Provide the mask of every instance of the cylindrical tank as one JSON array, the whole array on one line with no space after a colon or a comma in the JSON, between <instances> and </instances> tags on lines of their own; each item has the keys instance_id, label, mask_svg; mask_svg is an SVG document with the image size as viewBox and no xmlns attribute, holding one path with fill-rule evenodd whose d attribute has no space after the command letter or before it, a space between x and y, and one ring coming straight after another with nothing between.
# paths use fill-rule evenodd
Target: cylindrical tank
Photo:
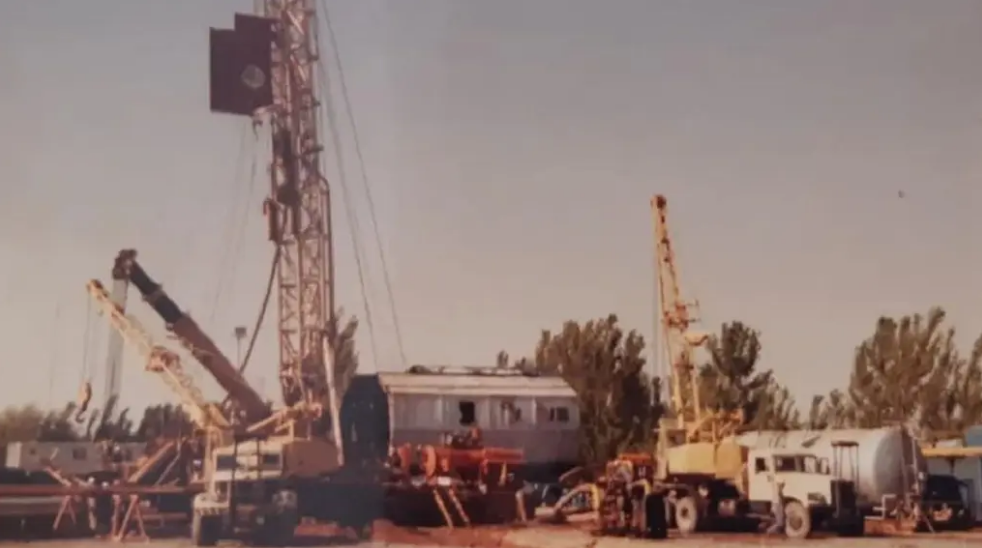
<instances>
[{"instance_id":1,"label":"cylindrical tank","mask_svg":"<svg viewBox=\"0 0 982 548\"><path fill-rule=\"evenodd\" d=\"M859 446L854 450L845 449L839 452L841 476L845 479L853 479L853 470L858 472L858 494L862 502L868 505L879 505L885 495L895 495L902 498L905 494L921 492L926 471L926 462L918 444L903 427L872 429L811 430L751 432L738 436L737 443L748 448L804 448L819 457L827 458L832 467L832 473L836 473L832 443L838 441L854 442ZM858 455L858 463L849 462Z\"/></svg>"}]
</instances>

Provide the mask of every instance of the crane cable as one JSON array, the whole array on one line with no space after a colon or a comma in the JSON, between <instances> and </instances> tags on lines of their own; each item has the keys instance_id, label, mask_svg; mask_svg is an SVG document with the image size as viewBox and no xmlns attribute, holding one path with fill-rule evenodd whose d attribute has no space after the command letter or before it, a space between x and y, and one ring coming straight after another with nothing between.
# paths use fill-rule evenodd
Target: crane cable
<instances>
[{"instance_id":1,"label":"crane cable","mask_svg":"<svg viewBox=\"0 0 982 548\"><path fill-rule=\"evenodd\" d=\"M234 196L230 203L225 222L225 229L221 238L223 251L220 256L217 268L216 284L209 314L209 323L213 323L215 318L229 278L237 260L237 255L240 248L241 234L244 230L245 221L241 220L248 217L248 203L254 189L256 168L255 152L252 156L252 161L247 190L244 196L245 207L238 223L238 234L236 230L236 214L242 201L243 193L237 188L242 177L249 141L247 137L248 126L244 125L240 133L240 140L236 158L232 181ZM253 125L253 146L258 140L258 135Z\"/></svg>"},{"instance_id":2,"label":"crane cable","mask_svg":"<svg viewBox=\"0 0 982 548\"><path fill-rule=\"evenodd\" d=\"M338 179L342 189L342 199L348 221L354 254L361 298L365 314L365 319L368 329L373 359L377 370L378 348L371 308L368 296L365 271L362 259L364 253L357 221L357 216L351 201L351 194L347 184L340 140L340 133L334 119L334 109L328 93L325 92L324 106L328 111L328 124L332 137L334 152L337 157L339 175ZM327 89L326 82L322 82L322 88ZM337 330L337 326L332 326L332 329ZM319 112L317 116L323 119ZM325 74L322 67L321 74ZM319 78L324 81L324 77Z\"/></svg>"},{"instance_id":3,"label":"crane cable","mask_svg":"<svg viewBox=\"0 0 982 548\"><path fill-rule=\"evenodd\" d=\"M405 351L390 273L382 243L376 212L359 135L342 63L337 40L331 21L330 14L325 0L321 0L322 8L334 59L338 72L340 86L347 117L352 128L354 146L361 176L361 180L365 193L376 244L379 254L387 296L388 303L391 311L394 329L401 361L404 367L408 366L407 356Z\"/></svg>"},{"instance_id":4,"label":"crane cable","mask_svg":"<svg viewBox=\"0 0 982 548\"><path fill-rule=\"evenodd\" d=\"M241 364L239 364L239 373L243 374L249 362L266 314L271 297L281 254L281 246L277 245L275 249L264 295L258 316L253 327L250 340L245 354Z\"/></svg>"},{"instance_id":5,"label":"crane cable","mask_svg":"<svg viewBox=\"0 0 982 548\"><path fill-rule=\"evenodd\" d=\"M323 91L323 104L327 113L327 125L331 133L331 139L338 166L338 180L342 190L342 199L349 225L361 295L373 358L377 371L379 357L377 341L368 295L366 280L362 258L363 250L357 220L357 216L351 200L351 193L348 187L341 143L340 132L336 122L336 113L331 96L326 67L321 56L317 54L318 83ZM324 110L318 109L317 116L322 126L324 121ZM330 326L337 332L337 326Z\"/></svg>"},{"instance_id":6,"label":"crane cable","mask_svg":"<svg viewBox=\"0 0 982 548\"><path fill-rule=\"evenodd\" d=\"M82 369L80 373L80 384L79 391L76 402L76 408L74 414L74 420L78 423L83 422L86 411L87 412L92 396L92 389L91 380L88 378L90 366L90 353L91 340L93 337L93 310L91 298L86 298L86 321L84 333L83 348L83 360Z\"/></svg>"}]
</instances>

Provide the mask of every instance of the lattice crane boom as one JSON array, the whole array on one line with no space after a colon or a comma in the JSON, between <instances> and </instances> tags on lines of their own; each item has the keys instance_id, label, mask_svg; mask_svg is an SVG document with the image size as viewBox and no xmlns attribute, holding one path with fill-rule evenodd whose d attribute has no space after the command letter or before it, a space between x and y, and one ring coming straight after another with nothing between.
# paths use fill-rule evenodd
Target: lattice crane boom
<instances>
[{"instance_id":1,"label":"lattice crane boom","mask_svg":"<svg viewBox=\"0 0 982 548\"><path fill-rule=\"evenodd\" d=\"M715 443L736 432L745 420L740 412L730 413L709 409L701 399L700 377L694 362L694 350L709 341L709 333L694 329L698 304L684 301L681 292L675 254L668 231L667 210L667 201L664 196L656 195L651 200L654 227L657 280L660 309L660 320L665 348L671 363L672 382L671 387L674 416L671 422L662 425L661 431L671 430L670 439L680 443L711 442ZM669 437L662 445L668 445Z\"/></svg>"},{"instance_id":2,"label":"lattice crane boom","mask_svg":"<svg viewBox=\"0 0 982 548\"><path fill-rule=\"evenodd\" d=\"M668 229L667 214L667 199L657 194L651 201L654 229L656 268L656 277L659 299L659 321L662 330L664 345L671 365L671 399L677 427L687 429L701 419L701 403L693 365L693 342L701 342L688 331L694 320L694 305L685 302L682 298L675 256Z\"/></svg>"},{"instance_id":3,"label":"lattice crane boom","mask_svg":"<svg viewBox=\"0 0 982 548\"><path fill-rule=\"evenodd\" d=\"M189 375L184 372L179 356L167 348L157 344L139 322L135 318L124 313L98 280L90 280L87 285L87 289L96 306L106 317L110 324L123 340L131 345L147 361L146 370L153 373L179 397L182 406L193 422L202 429L211 429L228 430L230 426L229 422L217 405L208 401Z\"/></svg>"}]
</instances>

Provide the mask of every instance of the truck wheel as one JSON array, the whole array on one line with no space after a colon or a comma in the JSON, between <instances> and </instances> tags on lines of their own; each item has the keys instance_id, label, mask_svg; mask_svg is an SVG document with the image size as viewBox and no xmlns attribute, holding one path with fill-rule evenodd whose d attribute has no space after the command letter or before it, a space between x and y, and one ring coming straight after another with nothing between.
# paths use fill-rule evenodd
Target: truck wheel
<instances>
[{"instance_id":1,"label":"truck wheel","mask_svg":"<svg viewBox=\"0 0 982 548\"><path fill-rule=\"evenodd\" d=\"M191 535L193 545L200 547L208 547L215 546L219 540L221 524L219 517L202 515L201 513L195 512L192 518Z\"/></svg>"},{"instance_id":2,"label":"truck wheel","mask_svg":"<svg viewBox=\"0 0 982 548\"><path fill-rule=\"evenodd\" d=\"M685 535L694 533L698 530L700 518L699 513L699 508L695 497L691 496L686 496L679 499L675 502L675 522L680 534Z\"/></svg>"},{"instance_id":3,"label":"truck wheel","mask_svg":"<svg viewBox=\"0 0 982 548\"><path fill-rule=\"evenodd\" d=\"M792 500L786 503L784 508L785 516L785 532L787 537L793 539L802 539L806 538L810 535L812 528L812 522L810 512L801 502Z\"/></svg>"}]
</instances>

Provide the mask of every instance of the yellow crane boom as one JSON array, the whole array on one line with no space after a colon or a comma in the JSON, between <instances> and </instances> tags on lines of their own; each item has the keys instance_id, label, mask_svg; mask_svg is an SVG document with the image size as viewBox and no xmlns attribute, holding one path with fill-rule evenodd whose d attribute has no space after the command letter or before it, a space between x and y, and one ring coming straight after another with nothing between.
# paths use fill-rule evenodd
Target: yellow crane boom
<instances>
[{"instance_id":1,"label":"yellow crane boom","mask_svg":"<svg viewBox=\"0 0 982 548\"><path fill-rule=\"evenodd\" d=\"M100 312L105 315L110 324L125 341L138 351L141 356L146 359L146 370L153 373L179 397L183 408L193 422L202 429L228 430L231 426L228 419L216 404L208 401L189 375L185 373L179 356L167 348L156 343L149 334L135 318L122 312L101 283L97 280L90 280L87 285L88 292Z\"/></svg>"},{"instance_id":2,"label":"yellow crane boom","mask_svg":"<svg viewBox=\"0 0 982 548\"><path fill-rule=\"evenodd\" d=\"M714 471L719 464L716 446L725 438L735 433L744 420L741 414L716 413L701 400L699 373L695 367L694 350L706 344L709 339L709 333L693 329L697 304L684 301L681 292L675 253L668 230L667 199L661 195L656 195L651 200L655 246L656 278L659 301L658 322L662 328L663 344L671 364L671 405L672 417L663 420L659 426L659 447L666 459L675 461L675 469Z\"/></svg>"}]
</instances>

